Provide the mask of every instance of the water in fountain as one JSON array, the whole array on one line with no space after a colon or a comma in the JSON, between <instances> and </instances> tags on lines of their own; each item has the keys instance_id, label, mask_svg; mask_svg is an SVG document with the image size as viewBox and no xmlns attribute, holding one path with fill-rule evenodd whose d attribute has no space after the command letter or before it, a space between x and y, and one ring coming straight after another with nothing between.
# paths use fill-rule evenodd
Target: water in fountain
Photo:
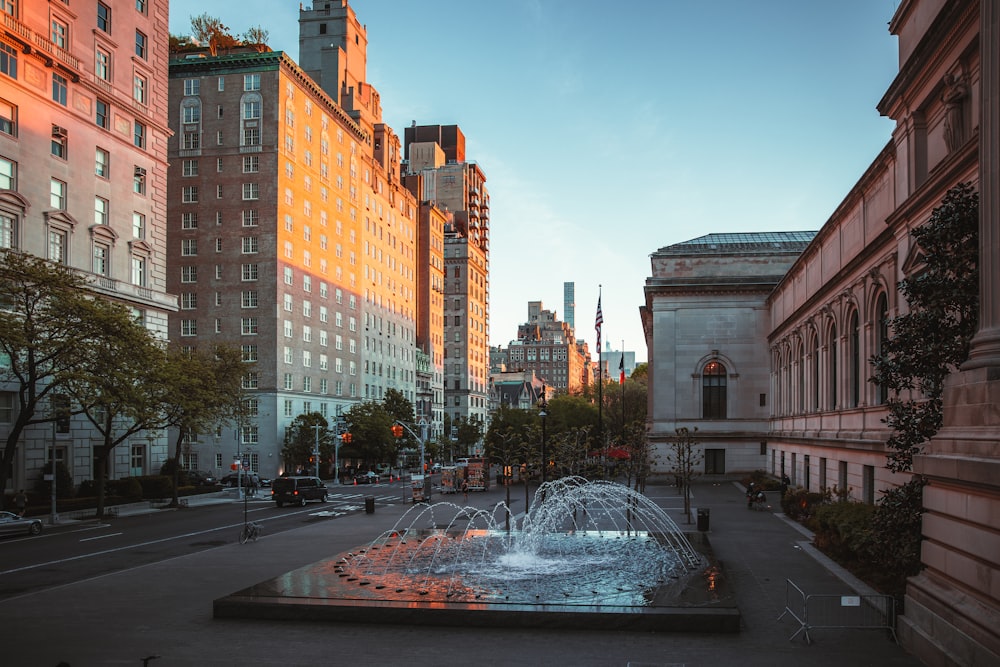
<instances>
[{"instance_id":1,"label":"water in fountain","mask_svg":"<svg viewBox=\"0 0 1000 667\"><path fill-rule=\"evenodd\" d=\"M509 508L502 502L492 510L474 509L448 501L411 508L395 526L358 553L348 555L335 565L343 582L356 585L358 599L428 600L529 604L646 606L658 591L682 580L705 564L703 556L695 550L665 511L640 493L616 483L571 477L547 483L537 490L530 511L505 531Z\"/></svg>"}]
</instances>

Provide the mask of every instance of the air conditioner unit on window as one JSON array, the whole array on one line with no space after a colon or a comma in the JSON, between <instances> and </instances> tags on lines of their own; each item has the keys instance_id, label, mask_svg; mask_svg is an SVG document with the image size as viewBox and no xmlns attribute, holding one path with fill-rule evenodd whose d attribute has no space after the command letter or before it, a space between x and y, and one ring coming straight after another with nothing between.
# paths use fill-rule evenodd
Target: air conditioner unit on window
<instances>
[{"instance_id":1,"label":"air conditioner unit on window","mask_svg":"<svg viewBox=\"0 0 1000 667\"><path fill-rule=\"evenodd\" d=\"M148 171L144 168L136 166L134 170L134 175L137 177L145 177L147 172Z\"/></svg>"},{"instance_id":2,"label":"air conditioner unit on window","mask_svg":"<svg viewBox=\"0 0 1000 667\"><path fill-rule=\"evenodd\" d=\"M53 124L52 129L52 136L55 138L67 138L68 134L67 130L64 128Z\"/></svg>"}]
</instances>

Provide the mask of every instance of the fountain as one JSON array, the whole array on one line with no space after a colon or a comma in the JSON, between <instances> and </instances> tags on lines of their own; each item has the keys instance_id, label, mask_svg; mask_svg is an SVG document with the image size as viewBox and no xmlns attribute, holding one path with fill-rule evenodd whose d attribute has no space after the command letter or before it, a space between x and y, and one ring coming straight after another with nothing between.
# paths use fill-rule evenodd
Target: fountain
<instances>
[{"instance_id":1,"label":"fountain","mask_svg":"<svg viewBox=\"0 0 1000 667\"><path fill-rule=\"evenodd\" d=\"M215 601L215 617L313 618L357 622L529 626L646 630L738 631L739 613L721 590L719 571L659 506L643 495L617 483L571 477L545 483L537 491L528 514L512 519L504 502L487 511L447 502L412 506L393 527L362 547ZM697 542L704 548L704 535L698 534Z\"/></svg>"}]
</instances>

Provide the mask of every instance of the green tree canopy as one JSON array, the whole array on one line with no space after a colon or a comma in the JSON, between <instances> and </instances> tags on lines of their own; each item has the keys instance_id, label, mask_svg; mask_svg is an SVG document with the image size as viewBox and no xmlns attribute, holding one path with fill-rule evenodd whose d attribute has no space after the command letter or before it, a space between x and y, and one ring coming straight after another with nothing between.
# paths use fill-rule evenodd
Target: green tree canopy
<instances>
[{"instance_id":1,"label":"green tree canopy","mask_svg":"<svg viewBox=\"0 0 1000 667\"><path fill-rule=\"evenodd\" d=\"M889 449L887 467L894 471L909 471L912 467L913 457L941 427L943 385L946 377L968 358L971 340L977 328L979 299L978 251L979 247L978 226L979 215L978 196L967 182L951 189L926 223L911 232L918 244L922 266L899 284L898 289L908 303L909 311L890 320L890 338L883 343L880 353L871 359L874 369L872 381L889 389L887 425L893 430L886 444Z\"/></svg>"},{"instance_id":2,"label":"green tree canopy","mask_svg":"<svg viewBox=\"0 0 1000 667\"><path fill-rule=\"evenodd\" d=\"M286 470L294 470L298 468L315 470L321 473L327 471L333 460L336 434L331 431L327 419L317 411L298 415L286 429L284 442L281 454ZM314 454L318 443L320 462L314 461Z\"/></svg>"}]
</instances>

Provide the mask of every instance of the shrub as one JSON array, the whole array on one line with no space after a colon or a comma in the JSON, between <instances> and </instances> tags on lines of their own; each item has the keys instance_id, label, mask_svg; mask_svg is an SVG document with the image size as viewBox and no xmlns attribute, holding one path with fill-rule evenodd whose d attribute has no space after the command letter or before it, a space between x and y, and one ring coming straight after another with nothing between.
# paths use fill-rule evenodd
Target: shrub
<instances>
[{"instance_id":1,"label":"shrub","mask_svg":"<svg viewBox=\"0 0 1000 667\"><path fill-rule=\"evenodd\" d=\"M115 485L116 489L116 494L122 496L131 501L140 500L143 496L143 488L138 478L130 477L121 480L117 480Z\"/></svg>"},{"instance_id":2,"label":"shrub","mask_svg":"<svg viewBox=\"0 0 1000 667\"><path fill-rule=\"evenodd\" d=\"M151 475L135 478L141 486L141 494L144 499L154 499L170 497L173 495L173 485L171 477L163 475Z\"/></svg>"},{"instance_id":3,"label":"shrub","mask_svg":"<svg viewBox=\"0 0 1000 667\"><path fill-rule=\"evenodd\" d=\"M897 572L903 577L913 576L919 573L921 566L920 558L922 517L922 491L927 482L923 477L914 477L912 480L898 487L884 491L873 516L872 525L872 539L867 552L868 557L874 562L886 569Z\"/></svg>"},{"instance_id":4,"label":"shrub","mask_svg":"<svg viewBox=\"0 0 1000 667\"><path fill-rule=\"evenodd\" d=\"M811 528L815 527L816 522L812 521L818 507L829 499L826 494L809 491L801 487L790 488L781 499L782 509L786 516L793 520L798 521Z\"/></svg>"},{"instance_id":5,"label":"shrub","mask_svg":"<svg viewBox=\"0 0 1000 667\"><path fill-rule=\"evenodd\" d=\"M816 508L815 517L816 523L815 540L817 547L838 560L855 560L865 553L871 541L871 531L872 517L875 511L875 506L862 503L841 501L823 504Z\"/></svg>"},{"instance_id":6,"label":"shrub","mask_svg":"<svg viewBox=\"0 0 1000 667\"><path fill-rule=\"evenodd\" d=\"M757 470L742 479L743 487L748 487L751 482L757 487L765 491L779 491L781 487L780 480L771 476L763 470Z\"/></svg>"},{"instance_id":7,"label":"shrub","mask_svg":"<svg viewBox=\"0 0 1000 667\"><path fill-rule=\"evenodd\" d=\"M73 497L75 492L72 477L66 465L61 462L57 462L56 469L56 496L61 499ZM44 476L50 474L52 469L52 463L48 462L42 466L41 474L35 483L34 494L42 498L51 498L52 492L51 481L45 481Z\"/></svg>"}]
</instances>

